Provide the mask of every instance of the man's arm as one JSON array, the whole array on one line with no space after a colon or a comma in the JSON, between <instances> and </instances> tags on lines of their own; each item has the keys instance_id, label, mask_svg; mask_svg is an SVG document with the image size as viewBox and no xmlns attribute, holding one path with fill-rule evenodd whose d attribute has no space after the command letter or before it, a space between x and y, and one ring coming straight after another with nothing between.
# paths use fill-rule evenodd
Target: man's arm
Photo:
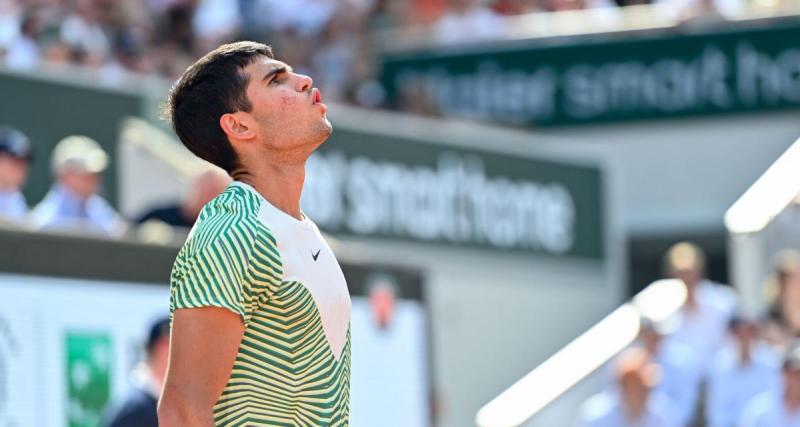
<instances>
[{"instance_id":1,"label":"man's arm","mask_svg":"<svg viewBox=\"0 0 800 427\"><path fill-rule=\"evenodd\" d=\"M165 385L158 409L159 427L214 427L213 408L231 375L231 371L244 331L244 325L241 316L227 309L215 307L203 307L175 310L171 332L169 361Z\"/></svg>"}]
</instances>

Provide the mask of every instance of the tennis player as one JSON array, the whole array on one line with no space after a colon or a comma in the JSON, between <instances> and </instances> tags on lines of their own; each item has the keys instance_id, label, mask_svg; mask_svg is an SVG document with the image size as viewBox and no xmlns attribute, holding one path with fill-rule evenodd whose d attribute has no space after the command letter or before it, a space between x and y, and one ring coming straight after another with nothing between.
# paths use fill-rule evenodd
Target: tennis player
<instances>
[{"instance_id":1,"label":"tennis player","mask_svg":"<svg viewBox=\"0 0 800 427\"><path fill-rule=\"evenodd\" d=\"M184 145L197 156L226 170L233 179L231 186L205 206L175 262L171 277L172 336L166 383L158 408L160 427L255 426L347 426L349 421L350 327L351 303L345 279L337 260L314 223L299 209L307 159L333 132L320 93L308 76L295 73L290 66L274 58L269 46L251 41L222 45L190 66L170 91L166 112L177 135Z\"/></svg>"}]
</instances>

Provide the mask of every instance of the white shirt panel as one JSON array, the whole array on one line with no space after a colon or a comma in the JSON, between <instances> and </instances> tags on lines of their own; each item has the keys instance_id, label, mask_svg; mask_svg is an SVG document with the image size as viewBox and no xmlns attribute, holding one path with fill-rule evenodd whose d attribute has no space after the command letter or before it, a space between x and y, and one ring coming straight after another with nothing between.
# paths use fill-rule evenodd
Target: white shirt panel
<instances>
[{"instance_id":1,"label":"white shirt panel","mask_svg":"<svg viewBox=\"0 0 800 427\"><path fill-rule=\"evenodd\" d=\"M296 281L302 283L311 294L317 307L323 326L324 331L334 357L338 361L346 343L351 311L351 302L345 278L340 266L329 246L314 223L306 217L301 221L276 208L250 186L239 181L232 183L260 195L262 202L258 218L271 232L275 238L283 267L284 281Z\"/></svg>"}]
</instances>

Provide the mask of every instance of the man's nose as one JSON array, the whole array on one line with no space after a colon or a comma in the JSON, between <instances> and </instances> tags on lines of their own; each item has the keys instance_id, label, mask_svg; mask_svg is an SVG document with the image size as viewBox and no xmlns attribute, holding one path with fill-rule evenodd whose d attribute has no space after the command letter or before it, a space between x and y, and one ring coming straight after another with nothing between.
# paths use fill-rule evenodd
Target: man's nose
<instances>
[{"instance_id":1,"label":"man's nose","mask_svg":"<svg viewBox=\"0 0 800 427\"><path fill-rule=\"evenodd\" d=\"M301 74L297 74L298 80L298 84L297 84L299 92L304 92L310 90L313 86L313 82L312 78L306 75Z\"/></svg>"}]
</instances>

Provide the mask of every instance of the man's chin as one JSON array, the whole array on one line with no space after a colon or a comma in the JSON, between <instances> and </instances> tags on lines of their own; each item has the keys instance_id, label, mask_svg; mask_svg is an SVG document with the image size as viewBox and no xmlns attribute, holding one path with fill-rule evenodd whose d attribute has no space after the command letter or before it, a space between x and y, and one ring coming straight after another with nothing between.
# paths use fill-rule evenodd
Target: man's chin
<instances>
[{"instance_id":1,"label":"man's chin","mask_svg":"<svg viewBox=\"0 0 800 427\"><path fill-rule=\"evenodd\" d=\"M333 128L333 127L327 116L324 116L322 121L321 124L321 132L324 133L326 138L332 134Z\"/></svg>"},{"instance_id":2,"label":"man's chin","mask_svg":"<svg viewBox=\"0 0 800 427\"><path fill-rule=\"evenodd\" d=\"M314 130L315 140L317 141L316 146L322 145L330 136L332 134L333 128L331 122L326 118L324 118L314 126Z\"/></svg>"}]
</instances>

